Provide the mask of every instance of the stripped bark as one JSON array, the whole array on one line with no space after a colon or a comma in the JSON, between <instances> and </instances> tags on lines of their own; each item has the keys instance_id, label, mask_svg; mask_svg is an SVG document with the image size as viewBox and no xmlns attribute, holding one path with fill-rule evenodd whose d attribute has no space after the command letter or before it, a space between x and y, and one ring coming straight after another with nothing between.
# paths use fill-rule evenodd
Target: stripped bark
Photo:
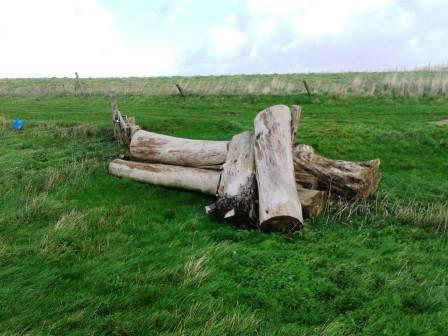
<instances>
[{"instance_id":1,"label":"stripped bark","mask_svg":"<svg viewBox=\"0 0 448 336\"><path fill-rule=\"evenodd\" d=\"M133 136L130 145L130 153L132 157L144 161L161 163L181 166L196 167L218 167L224 163L227 155L228 141L193 140L180 138L139 130Z\"/></svg>"},{"instance_id":2,"label":"stripped bark","mask_svg":"<svg viewBox=\"0 0 448 336\"><path fill-rule=\"evenodd\" d=\"M259 199L259 226L262 231L285 231L290 232L303 229L302 211L295 185L295 181L292 151L292 117L290 109L284 105L275 105L259 113L254 120L255 132L255 160Z\"/></svg>"},{"instance_id":3,"label":"stripped bark","mask_svg":"<svg viewBox=\"0 0 448 336\"><path fill-rule=\"evenodd\" d=\"M233 137L230 143L228 152L217 191L218 200L214 203L206 207L206 212L210 215L226 220L237 226L256 226L258 216L256 202L257 195L255 173L254 148L254 132L244 132Z\"/></svg>"},{"instance_id":4,"label":"stripped bark","mask_svg":"<svg viewBox=\"0 0 448 336\"><path fill-rule=\"evenodd\" d=\"M196 168L174 166L170 165L160 164L143 163L116 159L110 163L108 169L110 174L121 177L128 177L135 180L161 186L191 190L201 192L210 195L215 195L217 186L219 182L219 172L215 171Z\"/></svg>"},{"instance_id":5,"label":"stripped bark","mask_svg":"<svg viewBox=\"0 0 448 336\"><path fill-rule=\"evenodd\" d=\"M380 159L361 162L357 162L329 159L315 153L314 149L310 146L306 145L297 145L294 151L294 164L296 177L299 183L306 187L311 187L327 191L331 194L335 194L347 198L355 198L362 199L367 197L377 190L378 185L381 178L380 169Z\"/></svg>"}]
</instances>

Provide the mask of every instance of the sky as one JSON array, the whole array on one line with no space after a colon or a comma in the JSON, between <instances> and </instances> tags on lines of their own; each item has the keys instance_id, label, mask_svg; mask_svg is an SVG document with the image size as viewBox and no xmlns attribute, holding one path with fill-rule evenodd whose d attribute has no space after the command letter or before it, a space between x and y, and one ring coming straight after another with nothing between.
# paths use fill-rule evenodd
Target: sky
<instances>
[{"instance_id":1,"label":"sky","mask_svg":"<svg viewBox=\"0 0 448 336\"><path fill-rule=\"evenodd\" d=\"M108 77L239 74L402 70L431 65L448 64L448 0L193 0L0 0L0 78L31 77L73 77L76 70L83 77Z\"/></svg>"}]
</instances>

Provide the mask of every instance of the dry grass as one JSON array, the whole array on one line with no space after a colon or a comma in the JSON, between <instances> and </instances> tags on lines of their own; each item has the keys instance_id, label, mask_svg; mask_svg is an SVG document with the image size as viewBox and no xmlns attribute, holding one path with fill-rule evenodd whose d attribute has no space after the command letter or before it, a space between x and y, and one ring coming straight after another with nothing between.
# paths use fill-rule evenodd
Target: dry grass
<instances>
[{"instance_id":1,"label":"dry grass","mask_svg":"<svg viewBox=\"0 0 448 336\"><path fill-rule=\"evenodd\" d=\"M328 220L337 220L349 224L354 222L371 225L376 223L380 217L383 222L386 219L394 223L398 222L416 227L422 227L431 231L442 233L448 233L448 202L425 203L414 201L404 203L393 200L386 194L376 194L373 198L366 200L361 200L353 202L342 201L338 201L328 204L327 215Z\"/></svg>"},{"instance_id":2,"label":"dry grass","mask_svg":"<svg viewBox=\"0 0 448 336\"><path fill-rule=\"evenodd\" d=\"M244 309L238 304L232 309L232 313L228 314L223 314L222 308L222 304L203 304L196 302L190 306L181 323L177 325L175 335L193 335L197 336L216 335L221 335L225 334L232 335L247 335L258 334L257 330L260 327L261 321L255 314ZM195 333L188 332L191 326L196 320L198 316L206 317L202 327Z\"/></svg>"},{"instance_id":3,"label":"dry grass","mask_svg":"<svg viewBox=\"0 0 448 336\"><path fill-rule=\"evenodd\" d=\"M7 119L4 116L0 115L0 129L3 129L7 128L8 123Z\"/></svg>"},{"instance_id":4,"label":"dry grass","mask_svg":"<svg viewBox=\"0 0 448 336\"><path fill-rule=\"evenodd\" d=\"M403 206L397 206L394 212L394 216L402 222L412 225L426 227L436 231L445 233L448 232L448 202L443 203L425 204L417 202L412 202Z\"/></svg>"},{"instance_id":5,"label":"dry grass","mask_svg":"<svg viewBox=\"0 0 448 336\"><path fill-rule=\"evenodd\" d=\"M84 215L73 208L69 213L62 215L54 225L49 230L47 234L45 234L41 240L41 253L56 252L62 253L70 248L71 243L74 237L86 231L87 223Z\"/></svg>"},{"instance_id":6,"label":"dry grass","mask_svg":"<svg viewBox=\"0 0 448 336\"><path fill-rule=\"evenodd\" d=\"M431 69L407 72L365 73L319 74L265 75L254 75L187 77L144 78L102 79L82 79L83 92L84 96L108 96L112 90L118 95L133 96L156 96L179 95L174 83L179 83L187 95L215 96L220 95L283 95L302 94L306 93L302 80L306 79L310 86L313 93L333 96L343 100L347 96L370 96L374 95L400 97L422 97L426 96L443 97L448 96L448 71ZM15 80L0 80L0 96L70 96L79 95L74 88L74 79Z\"/></svg>"},{"instance_id":7,"label":"dry grass","mask_svg":"<svg viewBox=\"0 0 448 336\"><path fill-rule=\"evenodd\" d=\"M86 124L79 124L71 126L62 126L49 122L34 122L29 133L30 136L36 137L43 136L43 137L48 136L48 133L56 134L58 138L65 139L73 140L78 139L86 139L94 137L104 133L107 131L99 127Z\"/></svg>"},{"instance_id":8,"label":"dry grass","mask_svg":"<svg viewBox=\"0 0 448 336\"><path fill-rule=\"evenodd\" d=\"M440 126L448 125L448 119L441 119L443 120L431 121L427 123L430 124Z\"/></svg>"},{"instance_id":9,"label":"dry grass","mask_svg":"<svg viewBox=\"0 0 448 336\"><path fill-rule=\"evenodd\" d=\"M187 262L184 267L185 278L184 283L185 285L197 287L201 285L202 282L206 279L209 274L207 267L207 262L208 260L206 255L196 258L190 258Z\"/></svg>"}]
</instances>

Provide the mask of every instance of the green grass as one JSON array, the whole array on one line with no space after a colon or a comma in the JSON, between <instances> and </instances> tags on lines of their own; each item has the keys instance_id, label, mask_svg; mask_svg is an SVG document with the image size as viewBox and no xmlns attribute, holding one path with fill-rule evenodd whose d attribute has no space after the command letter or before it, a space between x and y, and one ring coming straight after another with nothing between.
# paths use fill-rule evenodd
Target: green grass
<instances>
[{"instance_id":1,"label":"green grass","mask_svg":"<svg viewBox=\"0 0 448 336\"><path fill-rule=\"evenodd\" d=\"M275 103L302 104L303 112L297 142L311 144L324 156L352 160L381 159L383 177L378 195L347 210L333 210L316 220L307 222L304 236L290 236L238 229L206 217L203 209L213 198L189 192L167 189L108 176L106 165L116 154L112 137L109 102L105 97L36 97L0 96L0 116L8 120L18 117L25 119L25 130L17 132L0 123L0 334L233 335L442 335L448 333L448 313L446 209L448 197L448 127L429 125L426 121L448 118L448 101L442 98L398 99L373 97L337 99L327 96L262 96L188 97L185 101L175 96L156 97L122 96L118 98L120 110L136 118L144 128L171 135L208 139L228 139L237 132L251 129L256 112Z\"/></svg>"}]
</instances>

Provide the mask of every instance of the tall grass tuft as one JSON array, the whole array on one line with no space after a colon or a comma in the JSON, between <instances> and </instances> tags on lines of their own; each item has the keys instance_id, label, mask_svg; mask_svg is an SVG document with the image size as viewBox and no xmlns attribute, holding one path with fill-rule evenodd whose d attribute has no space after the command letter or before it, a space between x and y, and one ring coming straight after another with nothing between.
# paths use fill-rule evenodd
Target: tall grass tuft
<instances>
[{"instance_id":1,"label":"tall grass tuft","mask_svg":"<svg viewBox=\"0 0 448 336\"><path fill-rule=\"evenodd\" d=\"M351 223L355 221L355 217L357 223L372 225L379 222L389 221L389 222L406 224L412 226L424 228L434 232L443 233L448 233L448 202L438 202L429 204L413 201L405 203L394 200L387 194L376 194L370 199L351 202L341 200L331 203L331 207L326 210L327 214L327 220L335 220L347 223Z\"/></svg>"},{"instance_id":2,"label":"tall grass tuft","mask_svg":"<svg viewBox=\"0 0 448 336\"><path fill-rule=\"evenodd\" d=\"M184 279L184 284L188 286L192 286L196 287L200 286L202 282L206 279L209 274L207 267L207 262L208 260L206 255L196 258L190 258L187 262L184 267L185 278Z\"/></svg>"},{"instance_id":3,"label":"tall grass tuft","mask_svg":"<svg viewBox=\"0 0 448 336\"><path fill-rule=\"evenodd\" d=\"M435 231L444 233L448 232L448 202L442 203L425 204L417 202L412 202L406 205L397 205L394 212L394 216L402 222L412 225L425 227Z\"/></svg>"},{"instance_id":4,"label":"tall grass tuft","mask_svg":"<svg viewBox=\"0 0 448 336\"><path fill-rule=\"evenodd\" d=\"M6 129L8 124L8 122L6 118L4 116L0 115L0 128L2 129Z\"/></svg>"}]
</instances>

